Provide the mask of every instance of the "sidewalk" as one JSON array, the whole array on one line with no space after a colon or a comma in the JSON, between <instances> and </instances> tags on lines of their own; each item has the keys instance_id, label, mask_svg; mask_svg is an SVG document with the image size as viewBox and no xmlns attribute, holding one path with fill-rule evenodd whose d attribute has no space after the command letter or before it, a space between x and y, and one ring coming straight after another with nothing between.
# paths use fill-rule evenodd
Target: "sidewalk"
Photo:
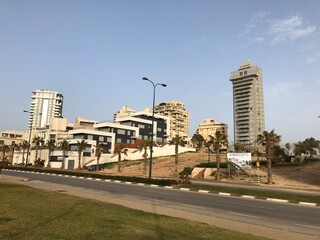
<instances>
[{"instance_id":1,"label":"sidewalk","mask_svg":"<svg viewBox=\"0 0 320 240\"><path fill-rule=\"evenodd\" d=\"M319 237L312 236L275 229L262 226L233 221L212 216L202 215L185 211L178 210L154 203L153 201L146 203L145 200L142 204L141 200L130 197L116 195L112 195L107 193L99 192L82 188L75 188L70 186L39 181L29 181L29 179L19 177L15 177L6 175L2 175L2 179L0 181L0 185L2 182L20 184L30 187L72 195L85 198L92 199L115 204L152 213L187 219L200 222L219 227L241 232L248 233L254 235L268 238L278 240L288 239L293 240L319 240Z\"/></svg>"}]
</instances>

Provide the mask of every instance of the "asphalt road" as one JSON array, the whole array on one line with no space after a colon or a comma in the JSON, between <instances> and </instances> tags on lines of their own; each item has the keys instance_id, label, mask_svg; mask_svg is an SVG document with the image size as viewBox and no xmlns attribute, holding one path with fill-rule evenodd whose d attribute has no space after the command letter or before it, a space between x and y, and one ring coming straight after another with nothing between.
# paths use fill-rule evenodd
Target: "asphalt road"
<instances>
[{"instance_id":1,"label":"asphalt road","mask_svg":"<svg viewBox=\"0 0 320 240\"><path fill-rule=\"evenodd\" d=\"M88 189L109 194L116 197L129 199L132 201L136 201L155 204L167 207L172 209L176 209L205 216L211 216L257 225L263 226L304 234L320 237L320 207L302 206L296 204L272 202L258 199L249 199L238 197L224 196L213 194L186 191L153 186L144 186L135 184L114 182L98 181L94 179L82 179L62 176L8 171L3 170L2 173L6 175L23 177L35 181L43 181L58 184L67 185L76 188Z\"/></svg>"}]
</instances>

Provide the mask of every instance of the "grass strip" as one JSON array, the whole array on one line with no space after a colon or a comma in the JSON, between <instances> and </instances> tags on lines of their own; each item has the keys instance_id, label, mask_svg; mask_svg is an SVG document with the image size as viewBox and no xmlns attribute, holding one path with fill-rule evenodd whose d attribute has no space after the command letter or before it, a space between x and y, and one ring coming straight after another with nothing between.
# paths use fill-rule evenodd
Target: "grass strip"
<instances>
[{"instance_id":1,"label":"grass strip","mask_svg":"<svg viewBox=\"0 0 320 240\"><path fill-rule=\"evenodd\" d=\"M139 239L178 239L208 239L231 240L236 239L261 240L266 238L257 237L250 234L246 234L215 227L205 224L187 220L149 213L112 204L81 198L60 193L36 189L21 185L0 183L0 239L26 239L30 240L47 239Z\"/></svg>"},{"instance_id":2,"label":"grass strip","mask_svg":"<svg viewBox=\"0 0 320 240\"><path fill-rule=\"evenodd\" d=\"M206 190L212 192L222 192L234 194L239 195L249 195L264 198L275 198L292 201L297 202L307 202L320 204L320 196L314 196L297 194L291 193L274 191L270 190L270 191L264 189L262 190L255 190L251 189L239 188L220 186L216 186L201 184L195 184L191 183L193 184L185 184L179 185L179 187L184 188L189 188L193 190Z\"/></svg>"}]
</instances>

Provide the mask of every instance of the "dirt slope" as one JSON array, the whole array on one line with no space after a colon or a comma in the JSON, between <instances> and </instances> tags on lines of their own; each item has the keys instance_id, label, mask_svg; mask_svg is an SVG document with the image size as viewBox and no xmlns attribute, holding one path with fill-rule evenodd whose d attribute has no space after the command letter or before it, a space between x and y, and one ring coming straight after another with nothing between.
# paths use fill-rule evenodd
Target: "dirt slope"
<instances>
[{"instance_id":1,"label":"dirt slope","mask_svg":"<svg viewBox=\"0 0 320 240\"><path fill-rule=\"evenodd\" d=\"M273 166L272 170L274 183L273 187L291 187L305 189L315 189L320 190L320 160L311 164L283 167ZM116 163L113 168L103 170L103 173L107 174L116 175L137 176L141 177L148 176L148 172L149 166L147 166L147 173L143 174L143 161L134 161L126 162L121 162L121 172L118 173ZM156 178L172 178L174 173L174 156L170 156L153 159L152 176ZM186 153L179 155L179 159L178 170L180 171L184 169L184 167L193 167L198 164L208 161L208 156L206 152L203 151L197 152ZM267 170L266 167L260 167L261 182L266 181ZM257 172L255 165L249 173L254 176ZM213 153L210 157L211 161L215 162L215 156ZM227 177L221 180L225 181L238 181L236 180L229 180ZM221 161L227 161L224 157Z\"/></svg>"}]
</instances>

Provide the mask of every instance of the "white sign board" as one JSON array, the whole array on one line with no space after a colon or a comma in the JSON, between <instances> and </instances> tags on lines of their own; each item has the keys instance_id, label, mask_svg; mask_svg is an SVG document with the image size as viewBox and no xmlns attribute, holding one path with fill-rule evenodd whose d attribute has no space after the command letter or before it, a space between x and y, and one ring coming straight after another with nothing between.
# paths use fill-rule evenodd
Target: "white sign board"
<instances>
[{"instance_id":1,"label":"white sign board","mask_svg":"<svg viewBox=\"0 0 320 240\"><path fill-rule=\"evenodd\" d=\"M245 170L247 170L251 169L252 166L251 153L227 153L227 156L228 162L232 162L233 163L237 166Z\"/></svg>"}]
</instances>

